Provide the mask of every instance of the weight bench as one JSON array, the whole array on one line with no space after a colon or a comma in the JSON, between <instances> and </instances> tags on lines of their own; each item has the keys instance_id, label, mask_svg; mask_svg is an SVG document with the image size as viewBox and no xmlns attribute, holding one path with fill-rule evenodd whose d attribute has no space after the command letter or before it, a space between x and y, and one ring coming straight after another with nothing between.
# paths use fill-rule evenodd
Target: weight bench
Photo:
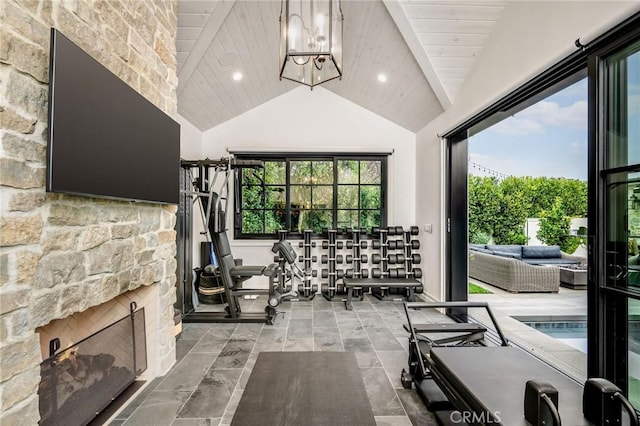
<instances>
[{"instance_id":1,"label":"weight bench","mask_svg":"<svg viewBox=\"0 0 640 426\"><path fill-rule=\"evenodd\" d=\"M407 300L413 302L415 299L415 293L422 293L422 283L416 279L408 278L350 278L344 277L343 281L347 294L347 298L345 302L345 306L347 310L352 310L353 289L359 289L370 288L373 295L382 301L387 296L383 293L391 288L408 289ZM358 300L363 300L364 291L361 291ZM374 292L373 289L379 289L379 293Z\"/></svg>"}]
</instances>

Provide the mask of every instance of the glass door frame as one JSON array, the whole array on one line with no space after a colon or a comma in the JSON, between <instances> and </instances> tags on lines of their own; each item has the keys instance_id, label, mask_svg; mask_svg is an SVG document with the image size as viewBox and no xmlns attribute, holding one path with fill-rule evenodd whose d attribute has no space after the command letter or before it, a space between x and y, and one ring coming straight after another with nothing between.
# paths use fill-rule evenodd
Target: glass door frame
<instances>
[{"instance_id":1,"label":"glass door frame","mask_svg":"<svg viewBox=\"0 0 640 426\"><path fill-rule=\"evenodd\" d=\"M602 102L602 86L599 80L602 57L610 54L640 36L640 13L636 13L615 27L581 48L484 110L445 133L443 137L447 147L445 198L446 217L452 220L462 209L454 201L453 182L461 180L460 173L466 180L467 167L457 167L453 157L462 157L462 152L466 150L466 136L474 134L481 127L485 128L518 110L534 103L542 96L573 79L583 78L585 74L589 76L589 122L588 163L589 167L588 184L588 262L589 266L587 311L588 317L588 340L587 373L589 377L604 377L613 381L627 393L627 339L626 328L627 294L619 289L603 289L599 284L604 276L604 256L605 252L604 229L605 187L602 176L604 168L602 134L604 128L599 120L604 109ZM455 272L467 259L467 243L448 231L445 238L445 294L448 301L460 296L460 292L465 285ZM616 341L615 345L606 346L607 338ZM624 356L623 365L617 356ZM452 222L444 226L455 226Z\"/></svg>"},{"instance_id":2,"label":"glass door frame","mask_svg":"<svg viewBox=\"0 0 640 426\"><path fill-rule=\"evenodd\" d=\"M640 27L636 25L591 53L588 58L589 93L589 199L594 201L589 203L588 214L588 258L589 266L588 285L589 289L588 298L588 370L589 376L604 377L614 382L628 396L629 387L628 378L629 357L628 350L628 307L630 299L640 300L640 292L607 284L607 272L611 269L609 263L619 258L609 245L607 231L609 227L607 181L610 176L623 173L640 171L640 164L635 164L611 167L607 162L609 119L608 93L606 59L640 39Z\"/></svg>"}]
</instances>

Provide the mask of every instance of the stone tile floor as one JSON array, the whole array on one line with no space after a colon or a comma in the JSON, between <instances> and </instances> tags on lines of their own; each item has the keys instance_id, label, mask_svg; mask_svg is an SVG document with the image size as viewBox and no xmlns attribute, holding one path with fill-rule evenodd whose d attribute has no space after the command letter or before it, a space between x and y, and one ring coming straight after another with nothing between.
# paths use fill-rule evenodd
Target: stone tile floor
<instances>
[{"instance_id":1,"label":"stone tile floor","mask_svg":"<svg viewBox=\"0 0 640 426\"><path fill-rule=\"evenodd\" d=\"M154 380L118 414L111 420L110 425L229 425L231 421L259 352L266 351L351 351L355 352L377 425L403 426L408 425L436 425L434 417L424 406L414 390L403 389L400 380L400 372L406 365L408 340L403 325L406 321L402 303L378 300L368 295L363 302L354 302L354 311L347 311L340 301L328 302L320 295L310 302L285 302L278 308L283 312L272 326L261 324L226 324L188 323L183 325L183 332L177 342L177 361L173 368L164 376ZM266 302L259 298L254 301L243 301L244 311L262 311ZM432 316L427 312L419 312L415 315ZM285 365L281 374L287 374Z\"/></svg>"}]
</instances>

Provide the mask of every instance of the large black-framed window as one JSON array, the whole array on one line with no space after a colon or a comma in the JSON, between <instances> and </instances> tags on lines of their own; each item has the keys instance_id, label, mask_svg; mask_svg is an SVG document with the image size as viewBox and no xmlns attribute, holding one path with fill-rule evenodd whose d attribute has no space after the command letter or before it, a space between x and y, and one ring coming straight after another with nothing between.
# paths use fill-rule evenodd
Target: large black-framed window
<instances>
[{"instance_id":1,"label":"large black-framed window","mask_svg":"<svg viewBox=\"0 0 640 426\"><path fill-rule=\"evenodd\" d=\"M465 138L459 135L472 134L536 102L548 93L588 75L589 85L588 268L587 332L588 338L587 373L588 377L605 377L621 387L636 407L640 407L640 294L639 275L634 274L640 267L633 266L635 246L628 241L636 229L631 210L639 207L634 190L640 190L639 138L630 138L626 129L639 123L637 96L630 84L625 85L632 61L637 59L637 44L640 39L640 13L636 13L615 28L599 37L483 111L467 120L445 134L450 158L465 158L464 146ZM451 301L465 290L466 281L459 279L455 268L466 260L467 240L459 239L450 230L447 240L447 296ZM464 211L464 206L453 201L461 194L453 192L454 180L461 180L467 169L450 161L448 165L448 182L447 205L451 230L455 225L454 217ZM640 68L635 61L635 73Z\"/></svg>"},{"instance_id":2,"label":"large black-framed window","mask_svg":"<svg viewBox=\"0 0 640 426\"><path fill-rule=\"evenodd\" d=\"M627 31L591 55L589 59L590 94L590 148L593 153L590 164L592 185L590 195L600 200L589 207L589 227L598 230L590 235L593 241L590 260L593 270L591 274L594 286L590 301L594 307L594 314L598 319L595 338L589 347L597 351L598 357L592 361L591 369L599 372L622 388L637 411L640 407L640 266L638 250L640 238L640 27L636 25L631 31Z\"/></svg>"},{"instance_id":3,"label":"large black-framed window","mask_svg":"<svg viewBox=\"0 0 640 426\"><path fill-rule=\"evenodd\" d=\"M235 154L238 159L263 160L265 167L261 169L241 169L236 178L234 227L236 239L274 239L278 230L287 229L289 237L301 236L305 230L313 230L315 235L320 235L323 229L357 228L368 229L374 226L386 226L387 166L387 154L328 154L324 153L284 154Z\"/></svg>"}]
</instances>

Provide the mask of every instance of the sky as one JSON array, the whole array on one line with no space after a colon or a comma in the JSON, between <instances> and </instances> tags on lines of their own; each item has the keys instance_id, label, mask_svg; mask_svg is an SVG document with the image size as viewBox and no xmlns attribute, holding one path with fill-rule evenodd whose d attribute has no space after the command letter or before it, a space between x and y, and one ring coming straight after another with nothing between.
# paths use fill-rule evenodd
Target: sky
<instances>
[{"instance_id":1,"label":"sky","mask_svg":"<svg viewBox=\"0 0 640 426\"><path fill-rule=\"evenodd\" d=\"M483 169L488 169L505 175L563 177L583 180L587 180L587 82L586 78L576 83L487 129L469 138L469 173L482 176L492 175ZM483 167L476 167L473 163Z\"/></svg>"},{"instance_id":2,"label":"sky","mask_svg":"<svg viewBox=\"0 0 640 426\"><path fill-rule=\"evenodd\" d=\"M532 176L565 177L587 181L588 106L587 99L588 94L587 79L585 78L470 138L469 143L469 173L482 176ZM627 57L628 164L640 164L640 50Z\"/></svg>"}]
</instances>

